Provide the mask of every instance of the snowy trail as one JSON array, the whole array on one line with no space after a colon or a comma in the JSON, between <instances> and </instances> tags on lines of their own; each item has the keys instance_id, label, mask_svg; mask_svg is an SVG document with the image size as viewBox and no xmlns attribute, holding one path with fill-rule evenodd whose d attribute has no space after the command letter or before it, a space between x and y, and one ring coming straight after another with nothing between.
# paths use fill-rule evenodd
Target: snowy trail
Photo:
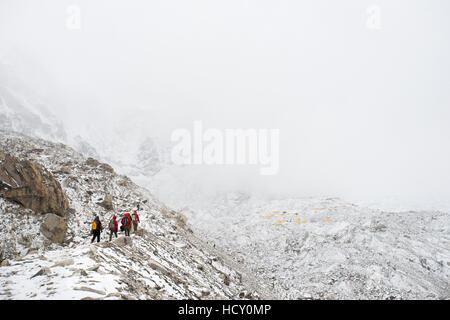
<instances>
[{"instance_id":1,"label":"snowy trail","mask_svg":"<svg viewBox=\"0 0 450 320\"><path fill-rule=\"evenodd\" d=\"M208 250L198 239L178 232L168 233L149 232L144 225L137 233L125 238L122 234L111 242L104 239L99 243L89 244L90 239L85 239L83 243L73 243L67 247L41 252L33 252L16 259L9 260L9 265L0 267L0 279L2 286L0 293L0 299L163 299L172 298L179 299L188 298L192 299L205 298L259 298L253 289L245 290L246 284L241 285L243 276L232 267L218 251ZM146 219L146 214L142 211L142 218ZM228 284L223 286L226 277Z\"/></svg>"}]
</instances>

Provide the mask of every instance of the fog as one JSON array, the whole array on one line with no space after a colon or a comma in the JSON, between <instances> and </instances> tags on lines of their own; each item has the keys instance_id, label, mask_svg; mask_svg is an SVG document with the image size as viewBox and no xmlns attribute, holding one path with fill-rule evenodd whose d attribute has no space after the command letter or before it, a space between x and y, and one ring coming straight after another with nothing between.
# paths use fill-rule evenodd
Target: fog
<instances>
[{"instance_id":1,"label":"fog","mask_svg":"<svg viewBox=\"0 0 450 320\"><path fill-rule=\"evenodd\" d=\"M196 0L132 1L128 0L44 1L0 0L0 59L17 69L24 81L49 101L54 113L73 131L82 131L86 124L106 133L113 129L132 133L136 119L144 121L146 134L168 140L172 132L180 127L192 130L194 120L200 120L208 128L226 129L247 128L280 130L280 167L277 175L261 176L254 166L207 166L188 177L208 189L250 190L275 197L297 197L319 195L371 200L393 197L417 204L435 204L450 200L450 58L450 23L448 19L450 4L447 0L388 1L340 0L299 1L237 0L226 1ZM380 10L375 27L368 25L373 5ZM79 20L73 21L74 9L79 10Z\"/></svg>"}]
</instances>

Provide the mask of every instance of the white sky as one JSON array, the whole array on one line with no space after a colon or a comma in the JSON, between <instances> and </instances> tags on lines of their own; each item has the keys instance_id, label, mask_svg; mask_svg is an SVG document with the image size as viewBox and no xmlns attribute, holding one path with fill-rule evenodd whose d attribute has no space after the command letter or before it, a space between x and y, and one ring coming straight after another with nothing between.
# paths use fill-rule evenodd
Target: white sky
<instances>
[{"instance_id":1,"label":"white sky","mask_svg":"<svg viewBox=\"0 0 450 320\"><path fill-rule=\"evenodd\" d=\"M175 128L192 128L192 120L202 120L205 126L217 128L279 128L281 136L280 171L277 176L265 177L237 174L228 178L227 184L258 186L266 185L269 191L301 195L318 193L371 198L390 195L433 201L450 199L450 131L448 123L450 119L450 3L446 0L385 0L381 1L345 0L274 1L262 0L219 1L203 0L100 1L0 0L0 58L16 66L26 80L56 105L54 112L74 128L90 120L100 127L109 127L109 121L125 110L139 110L148 118L149 134L168 137ZM371 30L366 27L367 7L377 4L381 10L381 30ZM81 30L69 30L66 26L68 5L77 5L81 11Z\"/></svg>"}]
</instances>

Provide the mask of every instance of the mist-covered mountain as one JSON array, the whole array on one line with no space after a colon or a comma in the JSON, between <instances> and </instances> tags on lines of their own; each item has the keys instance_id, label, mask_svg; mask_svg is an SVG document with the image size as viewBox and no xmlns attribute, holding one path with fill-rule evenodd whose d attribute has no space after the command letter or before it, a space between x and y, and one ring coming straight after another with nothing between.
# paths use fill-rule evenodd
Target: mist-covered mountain
<instances>
[{"instance_id":1,"label":"mist-covered mountain","mask_svg":"<svg viewBox=\"0 0 450 320\"><path fill-rule=\"evenodd\" d=\"M105 127L103 123L94 123L88 114L84 120L74 126L68 126L67 120L58 118L52 111L64 107L48 101L33 90L24 77L20 77L20 74L7 63L0 62L0 128L8 131L21 133L29 136L67 144L86 156L107 161L121 172L126 174L152 176L164 167L169 161L168 143L161 141L157 138L148 136L146 132L146 123L140 120L142 115L135 113L133 118L129 113L124 117L113 117L111 123Z\"/></svg>"},{"instance_id":2,"label":"mist-covered mountain","mask_svg":"<svg viewBox=\"0 0 450 320\"><path fill-rule=\"evenodd\" d=\"M39 213L5 196L0 196L0 223L4 231L1 236L0 259L0 280L2 284L1 299L159 299L186 298L191 299L214 298L256 298L269 295L259 283L250 277L232 260L193 234L184 217L164 205L146 190L136 185L121 173L129 173L137 177L150 178L166 166L169 153L169 147L157 139L138 134L136 125L127 131L111 127L111 132L99 127L87 125L76 131L65 127L63 122L49 111L56 106L48 107L42 98L27 87L19 78L6 77L7 71L0 80L0 157L5 170L16 167L15 163L6 163L4 156L28 162L54 176L61 186L68 199L69 208L62 209L63 216L59 219L51 212ZM90 245L90 223L94 214L99 215L105 226L114 213L118 215L135 207L136 203L141 203L141 231L128 239L120 236L117 240ZM65 231L50 231L63 234L58 244L51 240L46 228ZM2 192L12 186L6 182L9 171L5 171L1 182ZM56 226L50 227L45 226L49 217L57 220ZM105 209L102 203L111 198L110 208ZM111 167L98 161L109 161L118 173Z\"/></svg>"},{"instance_id":3,"label":"mist-covered mountain","mask_svg":"<svg viewBox=\"0 0 450 320\"><path fill-rule=\"evenodd\" d=\"M20 80L7 64L0 63L0 127L5 130L20 132L33 137L38 137L55 141L63 142L67 140L67 134L62 121L56 118L52 113L44 101Z\"/></svg>"},{"instance_id":4,"label":"mist-covered mountain","mask_svg":"<svg viewBox=\"0 0 450 320\"><path fill-rule=\"evenodd\" d=\"M131 189L122 188L119 176L112 178L107 173L85 168L86 157L91 157L110 164L119 175L126 175L135 183L149 189L155 196L153 205L145 207L144 218L152 221L158 217L164 220L163 210L159 201L187 217L193 230L233 258L229 263L243 264L264 280L261 284L270 287L272 296L288 299L449 299L449 268L450 262L448 228L450 224L448 211L440 209L393 210L381 209L381 202L373 202L370 207L342 199L322 197L302 198L278 198L253 194L243 186L240 190L220 186L215 180L218 176L216 167L176 166L170 162L170 142L150 134L155 115L144 110L135 109L101 114L86 114L85 120L72 125L62 121L48 110L54 110L20 81L10 81L14 73L7 71L0 74L0 121L6 150L22 158L40 161L60 180L77 212L82 212L69 222L71 234L82 233L83 219L88 220L89 211L99 211L98 201L103 200L106 191L113 193L120 211L138 199L129 199L124 195L138 188L130 180L126 183ZM27 297L50 298L59 297L84 298L86 293L76 293L87 280L80 270L84 268L100 270L105 281L111 271L116 282L121 282L121 267L110 269L103 259L112 258L114 249L126 255L121 244L101 245L94 249L83 243L82 237L74 238L74 244L68 250L70 256L77 257L70 261L66 249L54 247L42 251L37 250L38 242L27 243L36 228L31 226L24 234L25 239L14 238L14 251L4 252L15 267L2 274L7 289L3 294L7 297ZM184 289L166 279L163 287L160 279L153 282L153 288L165 288L163 293L158 293L142 284L136 289L127 282L128 287L121 287L126 293L122 294L107 286L98 287L96 297L164 297L209 297L199 289L186 289L185 284L194 280L185 277ZM21 280L32 287L51 283L50 278L61 284L70 271L79 284L69 295L56 286L49 286L49 293L34 293L30 290L19 293L18 287ZM145 241L154 241L159 231L152 224L146 226L147 232L133 242L137 254L143 259L150 248ZM26 262L33 272L41 270L46 274L45 283L17 277ZM191 246L192 242L174 240L174 244L162 243L162 250L176 250L178 259L185 259L184 249ZM231 297L242 288L235 287L233 293L222 289L216 273L210 285L222 296ZM174 271L168 266L179 263L175 260L159 260L153 266L171 276ZM19 206L2 201L1 208L7 212L6 218L12 217L14 211L21 211ZM79 154L65 147L40 140L36 138L65 143L76 150ZM23 213L31 223L42 223L42 218L31 217L28 211ZM199 258L214 265L215 257L206 253ZM59 268L54 272L44 269L68 262L65 270ZM101 183L111 178L114 184L112 190ZM164 226L163 236L174 235L168 226ZM63 173L63 158L71 174ZM51 256L51 262L43 262L42 254ZM12 233L5 221L6 238ZM46 150L33 156L31 150ZM12 132L18 132L34 138L24 137ZM93 261L84 262L88 254ZM190 269L183 268L181 272L190 273ZM152 278L153 271L145 269ZM119 266L127 262L119 259ZM139 193L136 198L145 198Z\"/></svg>"}]
</instances>

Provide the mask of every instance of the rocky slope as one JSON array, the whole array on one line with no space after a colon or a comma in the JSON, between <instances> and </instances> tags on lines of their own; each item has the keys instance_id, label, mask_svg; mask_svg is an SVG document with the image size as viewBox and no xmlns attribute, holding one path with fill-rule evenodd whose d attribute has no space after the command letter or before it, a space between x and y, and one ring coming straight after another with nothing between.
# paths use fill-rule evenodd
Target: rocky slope
<instances>
[{"instance_id":1,"label":"rocky slope","mask_svg":"<svg viewBox=\"0 0 450 320\"><path fill-rule=\"evenodd\" d=\"M275 295L284 299L450 299L450 213L443 211L415 211L393 212L371 209L336 198L311 198L274 200L254 198L244 194L236 193L217 198L214 203L193 203L180 209L193 223L196 232L213 241L256 274L268 280Z\"/></svg>"},{"instance_id":2,"label":"rocky slope","mask_svg":"<svg viewBox=\"0 0 450 320\"><path fill-rule=\"evenodd\" d=\"M86 158L69 147L16 133L0 131L0 151L5 155L40 166L60 184L69 204L63 215L58 216L61 224L68 227L60 244L44 232L50 218L55 215L50 212L38 212L0 196L1 257L0 278L0 299L181 299L250 298L271 297L271 293L248 275L246 270L232 261L220 251L211 247L204 241L196 237L184 216L168 208L144 189L136 185L125 176L116 174L113 168L92 158ZM96 214L106 227L111 217L133 209L138 203L144 208L140 213L141 223L138 231L128 238L119 233L119 238L108 241L106 231L102 232L102 242L90 244L90 223Z\"/></svg>"}]
</instances>

